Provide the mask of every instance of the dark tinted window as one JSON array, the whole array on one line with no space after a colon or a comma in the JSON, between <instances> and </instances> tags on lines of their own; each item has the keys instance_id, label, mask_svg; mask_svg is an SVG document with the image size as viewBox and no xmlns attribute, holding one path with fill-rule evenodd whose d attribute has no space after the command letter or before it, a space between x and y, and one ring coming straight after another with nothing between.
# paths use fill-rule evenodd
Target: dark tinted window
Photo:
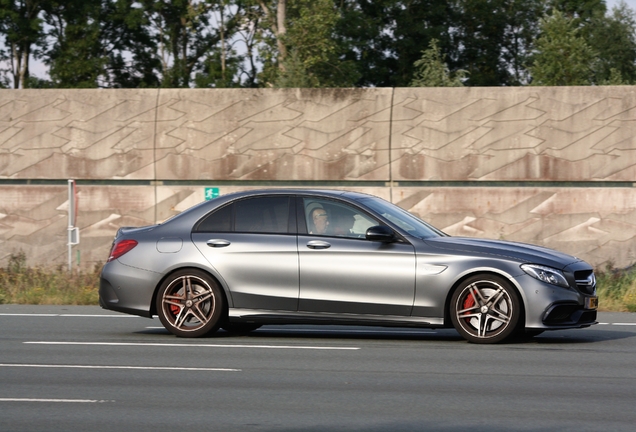
<instances>
[{"instance_id":1,"label":"dark tinted window","mask_svg":"<svg viewBox=\"0 0 636 432\"><path fill-rule=\"evenodd\" d=\"M233 205L229 205L217 210L204 218L201 222L199 222L195 228L195 231L204 232L230 232L232 229L232 213Z\"/></svg>"},{"instance_id":2,"label":"dark tinted window","mask_svg":"<svg viewBox=\"0 0 636 432\"><path fill-rule=\"evenodd\" d=\"M289 204L289 197L258 197L239 201L235 203L235 232L270 233L288 233Z\"/></svg>"},{"instance_id":3,"label":"dark tinted window","mask_svg":"<svg viewBox=\"0 0 636 432\"><path fill-rule=\"evenodd\" d=\"M259 197L241 200L217 210L207 216L196 225L195 231L202 232L233 232L270 233L288 233L289 209L290 201L289 197Z\"/></svg>"}]
</instances>

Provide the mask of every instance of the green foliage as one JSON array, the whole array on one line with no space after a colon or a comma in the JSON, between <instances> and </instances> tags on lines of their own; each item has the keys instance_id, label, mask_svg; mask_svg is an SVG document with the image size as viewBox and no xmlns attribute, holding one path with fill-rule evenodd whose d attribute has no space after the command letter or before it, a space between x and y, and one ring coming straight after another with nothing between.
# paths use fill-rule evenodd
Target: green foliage
<instances>
[{"instance_id":1,"label":"green foliage","mask_svg":"<svg viewBox=\"0 0 636 432\"><path fill-rule=\"evenodd\" d=\"M436 39L432 39L427 50L422 51L422 58L414 63L415 70L415 75L410 85L413 87L461 87L466 75L466 71L462 70L458 70L455 74L451 74L445 61L445 57L441 52Z\"/></svg>"},{"instance_id":2,"label":"green foliage","mask_svg":"<svg viewBox=\"0 0 636 432\"><path fill-rule=\"evenodd\" d=\"M529 68L533 78L532 85L556 86L591 85L594 81L594 77L597 54L587 43L583 37L579 36L579 31L575 26L573 19L567 17L558 10L554 10L551 16L544 17L541 21L541 35L536 43L536 51L532 64Z\"/></svg>"},{"instance_id":3,"label":"green foliage","mask_svg":"<svg viewBox=\"0 0 636 432\"><path fill-rule=\"evenodd\" d=\"M28 266L26 256L23 252L10 255L6 268L0 270L0 303L25 304L98 305L98 286L100 266L96 266L92 271L88 272L69 273L66 269L60 268L53 269L33 268Z\"/></svg>"},{"instance_id":4,"label":"green foliage","mask_svg":"<svg viewBox=\"0 0 636 432\"><path fill-rule=\"evenodd\" d=\"M66 88L225 87L339 87L362 86L401 87L410 85L423 70L422 50L435 40L448 71L465 70L464 86L571 85L636 84L636 19L633 10L622 2L609 13L604 0L223 0L0 0L0 87ZM43 61L49 68L50 81L31 77L28 65L33 58Z\"/></svg>"},{"instance_id":5,"label":"green foliage","mask_svg":"<svg viewBox=\"0 0 636 432\"><path fill-rule=\"evenodd\" d=\"M359 86L405 87L409 85L414 75L414 63L421 58L422 48L428 46L430 39L437 39L443 52L450 52L456 45L450 32L457 27L458 9L455 2L434 0L411 0L407 1L385 0L368 1L352 0L342 0L338 2L342 19L337 25L337 38L341 41L344 58L351 61L356 65L359 78L355 84ZM463 68L453 64L451 68Z\"/></svg>"},{"instance_id":6,"label":"green foliage","mask_svg":"<svg viewBox=\"0 0 636 432\"><path fill-rule=\"evenodd\" d=\"M320 83L318 78L310 73L307 69L299 54L297 49L292 49L284 62L284 66L283 71L278 72L275 84L275 87L282 88L309 88L320 87Z\"/></svg>"},{"instance_id":7,"label":"green foliage","mask_svg":"<svg viewBox=\"0 0 636 432\"><path fill-rule=\"evenodd\" d=\"M505 79L505 70L502 66L502 60L500 54L502 42L504 38L505 16L502 12L502 1L496 0L459 0L458 28L456 40L459 46L454 58L470 74L469 86L491 86Z\"/></svg>"},{"instance_id":8,"label":"green foliage","mask_svg":"<svg viewBox=\"0 0 636 432\"><path fill-rule=\"evenodd\" d=\"M221 68L222 63L220 51L215 51L204 60L201 66L201 71L196 74L194 82L196 88L227 88L240 87L239 77L238 73L240 69L240 64L241 58L231 53L225 60L225 70Z\"/></svg>"},{"instance_id":9,"label":"green foliage","mask_svg":"<svg viewBox=\"0 0 636 432\"><path fill-rule=\"evenodd\" d=\"M599 298L599 309L607 311L621 311L636 312L636 266L622 270L615 269L609 264L603 272L597 272L597 291Z\"/></svg>"},{"instance_id":10,"label":"green foliage","mask_svg":"<svg viewBox=\"0 0 636 432\"><path fill-rule=\"evenodd\" d=\"M342 50L334 32L341 16L334 4L333 0L288 0L286 12L286 31L284 35L267 39L270 52L275 52L278 42L283 42L287 55L279 62L272 53L266 59L264 70L261 76L265 84L277 87L352 87L358 78L354 62L342 58Z\"/></svg>"},{"instance_id":11,"label":"green foliage","mask_svg":"<svg viewBox=\"0 0 636 432\"><path fill-rule=\"evenodd\" d=\"M103 48L100 24L101 0L67 0L58 2L49 2L45 7L45 20L51 27L50 34L56 41L47 50L50 65L49 74L54 85L59 88L98 88L100 76L105 76L105 69L109 59Z\"/></svg>"},{"instance_id":12,"label":"green foliage","mask_svg":"<svg viewBox=\"0 0 636 432\"><path fill-rule=\"evenodd\" d=\"M636 82L636 22L633 11L623 3L613 9L611 14L598 12L591 17L588 24L581 28L581 32L592 49L599 54L597 60L595 72L595 84L616 83L620 76L619 84L628 84Z\"/></svg>"},{"instance_id":13,"label":"green foliage","mask_svg":"<svg viewBox=\"0 0 636 432\"><path fill-rule=\"evenodd\" d=\"M39 17L44 0L0 0L0 35L4 35L5 49L0 49L0 60L10 64L8 70L12 77L14 88L27 88L29 76L29 61L32 57L35 44L43 41L44 35L41 18ZM7 78L3 77L0 81L7 84Z\"/></svg>"},{"instance_id":14,"label":"green foliage","mask_svg":"<svg viewBox=\"0 0 636 432\"><path fill-rule=\"evenodd\" d=\"M551 0L549 3L549 8L558 10L567 17L571 19L575 18L581 21L586 21L590 19L598 13L605 14L606 10L605 0Z\"/></svg>"},{"instance_id":15,"label":"green foliage","mask_svg":"<svg viewBox=\"0 0 636 432\"><path fill-rule=\"evenodd\" d=\"M600 85L629 85L632 84L628 81L623 79L621 72L617 69L615 68L611 68L610 70L610 74L609 78L605 79L600 82Z\"/></svg>"}]
</instances>

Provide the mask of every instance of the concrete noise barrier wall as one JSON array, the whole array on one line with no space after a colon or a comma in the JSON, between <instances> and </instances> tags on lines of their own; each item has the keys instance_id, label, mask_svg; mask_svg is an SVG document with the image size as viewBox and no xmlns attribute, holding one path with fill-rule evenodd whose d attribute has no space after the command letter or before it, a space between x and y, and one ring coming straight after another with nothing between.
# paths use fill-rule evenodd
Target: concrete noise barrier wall
<instances>
[{"instance_id":1,"label":"concrete noise barrier wall","mask_svg":"<svg viewBox=\"0 0 636 432\"><path fill-rule=\"evenodd\" d=\"M598 87L296 89L0 90L0 265L19 250L26 253L30 265L59 265L67 262L67 179L78 180L80 244L74 247L77 265L89 266L106 260L116 228L157 223L205 199L207 194L266 187L313 187L358 190L384 197L451 234L535 243L573 254L597 265L629 266L636 260L636 86Z\"/></svg>"}]
</instances>

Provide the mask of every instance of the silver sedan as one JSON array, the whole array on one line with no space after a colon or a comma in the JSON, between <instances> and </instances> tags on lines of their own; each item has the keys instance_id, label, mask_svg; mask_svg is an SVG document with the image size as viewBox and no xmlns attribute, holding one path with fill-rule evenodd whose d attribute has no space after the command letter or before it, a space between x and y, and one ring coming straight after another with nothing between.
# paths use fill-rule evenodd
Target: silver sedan
<instances>
[{"instance_id":1,"label":"silver sedan","mask_svg":"<svg viewBox=\"0 0 636 432\"><path fill-rule=\"evenodd\" d=\"M226 195L201 203L163 223L144 227L119 229L100 279L100 303L103 308L148 317L157 315L167 330L180 337L199 337L222 328L234 332L247 332L267 324L344 324L430 328L453 327L470 343L494 343L519 337L536 335L546 330L586 327L596 323L596 281L592 267L578 258L543 247L502 241L451 237L391 203L371 195L341 191L289 190L250 191Z\"/></svg>"}]
</instances>

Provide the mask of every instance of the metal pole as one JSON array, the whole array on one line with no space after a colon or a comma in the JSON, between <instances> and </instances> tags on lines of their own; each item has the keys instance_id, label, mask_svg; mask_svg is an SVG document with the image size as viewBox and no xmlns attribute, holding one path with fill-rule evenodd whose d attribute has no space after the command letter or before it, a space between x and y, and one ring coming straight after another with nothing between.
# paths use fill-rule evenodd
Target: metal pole
<instances>
[{"instance_id":1,"label":"metal pole","mask_svg":"<svg viewBox=\"0 0 636 432\"><path fill-rule=\"evenodd\" d=\"M72 210L73 212L72 205L73 200L72 185L73 180L68 180L68 219L67 236L68 258L68 268L69 274L72 270L72 246L71 241L72 219Z\"/></svg>"},{"instance_id":2,"label":"metal pole","mask_svg":"<svg viewBox=\"0 0 636 432\"><path fill-rule=\"evenodd\" d=\"M69 274L72 270L72 259L73 233L75 222L75 181L68 179L68 225L67 232L68 254L68 268Z\"/></svg>"}]
</instances>

